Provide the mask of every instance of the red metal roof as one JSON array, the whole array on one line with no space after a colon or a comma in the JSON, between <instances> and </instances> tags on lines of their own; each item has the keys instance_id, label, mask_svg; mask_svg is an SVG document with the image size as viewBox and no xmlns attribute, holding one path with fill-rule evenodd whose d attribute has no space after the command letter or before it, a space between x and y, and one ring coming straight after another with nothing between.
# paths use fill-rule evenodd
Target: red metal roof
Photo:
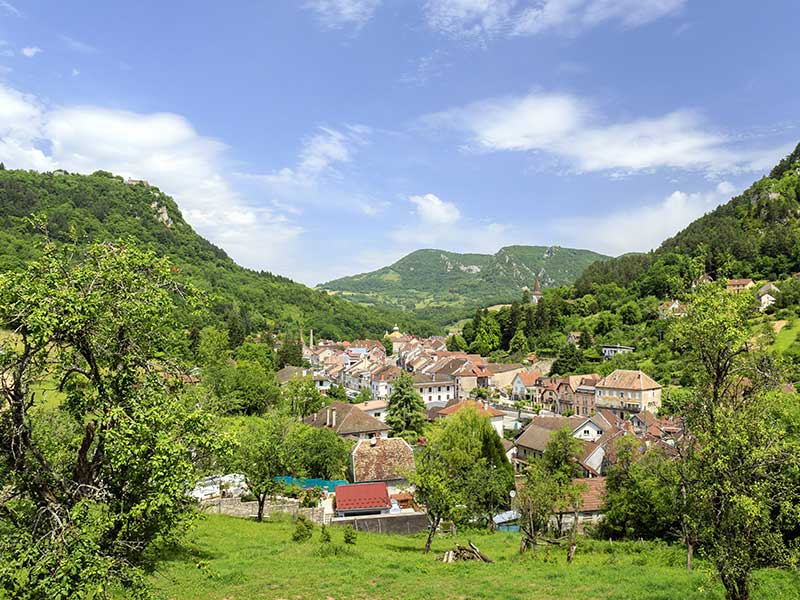
<instances>
[{"instance_id":1,"label":"red metal roof","mask_svg":"<svg viewBox=\"0 0 800 600\"><path fill-rule=\"evenodd\" d=\"M354 510L390 507L390 501L387 486L385 482L377 482L375 483L370 483L346 485L340 485L335 488L336 502L336 510Z\"/></svg>"}]
</instances>

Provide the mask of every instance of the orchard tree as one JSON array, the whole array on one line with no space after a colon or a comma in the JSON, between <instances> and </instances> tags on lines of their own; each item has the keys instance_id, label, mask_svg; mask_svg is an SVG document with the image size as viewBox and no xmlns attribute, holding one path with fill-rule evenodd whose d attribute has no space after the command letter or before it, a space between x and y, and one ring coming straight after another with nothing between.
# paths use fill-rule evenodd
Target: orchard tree
<instances>
[{"instance_id":1,"label":"orchard tree","mask_svg":"<svg viewBox=\"0 0 800 600\"><path fill-rule=\"evenodd\" d=\"M195 309L196 294L178 284L168 262L125 242L92 244L84 248L48 243L39 257L24 270L0 274L0 322L13 333L5 339L0 357L0 490L0 587L13 598L102 597L113 580L132 587L141 582L136 566L151 546L176 539L196 513L187 494L198 478L193 461L218 449L209 416L186 406L179 397L180 380L176 366L169 356L181 329L176 327L177 307ZM65 396L58 407L47 407L39 392L45 382L54 381Z\"/></svg>"},{"instance_id":2,"label":"orchard tree","mask_svg":"<svg viewBox=\"0 0 800 600\"><path fill-rule=\"evenodd\" d=\"M232 471L243 473L249 490L256 498L258 506L257 513L257 520L262 521L266 500L276 494L283 486L274 478L285 475L304 476L305 472L297 446L288 442L293 427L300 425L290 417L275 413L265 418L252 417L241 423L241 429L237 435L237 447L228 466Z\"/></svg>"},{"instance_id":3,"label":"orchard tree","mask_svg":"<svg viewBox=\"0 0 800 600\"><path fill-rule=\"evenodd\" d=\"M391 429L391 435L415 439L423 434L426 422L425 406L421 395L416 391L413 378L409 373L401 372L393 383L393 389L389 396L385 422Z\"/></svg>"},{"instance_id":4,"label":"orchard tree","mask_svg":"<svg viewBox=\"0 0 800 600\"><path fill-rule=\"evenodd\" d=\"M285 408L289 413L296 418L301 420L319 410L324 404L324 398L317 389L311 377L293 377L284 385L281 391L281 398Z\"/></svg>"},{"instance_id":5,"label":"orchard tree","mask_svg":"<svg viewBox=\"0 0 800 600\"><path fill-rule=\"evenodd\" d=\"M786 424L782 395L772 391L781 377L771 358L752 350L749 318L754 314L753 299L746 294L729 294L721 286L708 284L698 288L684 318L675 324L675 340L691 365L695 365L693 393L680 409L687 435L693 442L693 450L684 466L692 472L691 507L695 511L699 540L710 560L715 564L729 600L747 600L750 596L751 573L756 569L771 566L786 566L796 560L797 549L787 532L797 531L800 519L796 508L800 502L800 488L797 475L800 468L800 447L796 430Z\"/></svg>"}]
</instances>

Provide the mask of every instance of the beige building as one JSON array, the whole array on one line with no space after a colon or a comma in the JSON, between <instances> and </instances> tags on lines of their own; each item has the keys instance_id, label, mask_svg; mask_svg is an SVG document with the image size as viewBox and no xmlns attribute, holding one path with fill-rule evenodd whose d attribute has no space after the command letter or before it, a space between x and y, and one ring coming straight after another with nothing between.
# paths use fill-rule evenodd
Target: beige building
<instances>
[{"instance_id":1,"label":"beige building","mask_svg":"<svg viewBox=\"0 0 800 600\"><path fill-rule=\"evenodd\" d=\"M645 410L655 414L659 410L661 403L662 386L642 371L626 370L617 369L595 384L595 407L609 409L616 414L622 417L624 413L637 413Z\"/></svg>"}]
</instances>

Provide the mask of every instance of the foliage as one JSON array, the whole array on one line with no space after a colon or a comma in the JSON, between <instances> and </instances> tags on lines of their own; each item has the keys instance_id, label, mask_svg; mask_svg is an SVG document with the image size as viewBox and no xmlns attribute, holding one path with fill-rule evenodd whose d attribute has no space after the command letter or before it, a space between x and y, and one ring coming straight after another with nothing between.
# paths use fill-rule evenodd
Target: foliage
<instances>
[{"instance_id":1,"label":"foliage","mask_svg":"<svg viewBox=\"0 0 800 600\"><path fill-rule=\"evenodd\" d=\"M451 519L458 522L476 520L490 526L494 514L510 504L509 492L513 486L513 470L506 456L501 440L486 417L471 407L467 407L436 424L432 429L425 445L419 452L415 474L410 474L410 480L416 487L415 494L418 502L426 505L430 523L430 529L425 552L429 549L435 531L442 519Z\"/></svg>"},{"instance_id":2,"label":"foliage","mask_svg":"<svg viewBox=\"0 0 800 600\"><path fill-rule=\"evenodd\" d=\"M40 255L39 242L46 236L30 226L27 219L33 214L47 214L49 237L58 243L77 242L83 246L88 240L100 242L132 237L140 247L170 258L183 280L191 282L210 300L210 311L198 316L180 310L175 321L195 334L208 324L228 331L231 347L237 346L248 336L265 331L298 331L298 327L312 328L319 337L341 339L380 337L390 323L397 323L405 330L424 335L438 333L438 328L405 312L372 307L358 306L329 294L313 290L280 276L239 267L220 249L199 236L183 218L174 200L154 186L127 185L121 178L98 172L91 175L37 173L29 170L0 170L0 270L19 269ZM169 220L162 219L159 214L164 209Z\"/></svg>"},{"instance_id":3,"label":"foliage","mask_svg":"<svg viewBox=\"0 0 800 600\"><path fill-rule=\"evenodd\" d=\"M357 534L355 530L351 525L347 525L344 529L344 543L352 546L356 544L357 540Z\"/></svg>"},{"instance_id":4,"label":"foliage","mask_svg":"<svg viewBox=\"0 0 800 600\"><path fill-rule=\"evenodd\" d=\"M124 243L99 243L82 247L48 244L26 270L0 275L0 320L17 334L6 339L2 352L3 397L0 401L0 509L0 562L4 589L21 589L20 596L69 597L103 593L112 578L135 583L135 566L152 546L176 539L195 515L186 492L196 481L195 461L224 447L212 434L210 416L194 408L187 408L180 398L180 380L169 353L176 347L173 317L178 310L194 310L194 293L178 285L168 261ZM34 391L43 381L54 379L65 397L60 407L41 406Z\"/></svg>"},{"instance_id":5,"label":"foliage","mask_svg":"<svg viewBox=\"0 0 800 600\"><path fill-rule=\"evenodd\" d=\"M303 515L298 515L295 522L295 528L291 538L295 542L304 542L310 539L313 535L314 525L312 521Z\"/></svg>"},{"instance_id":6,"label":"foliage","mask_svg":"<svg viewBox=\"0 0 800 600\"><path fill-rule=\"evenodd\" d=\"M408 436L417 437L423 433L426 422L426 416L424 403L420 394L416 391L412 376L407 373L403 372L394 380L392 391L388 398L388 404L385 422L391 429L391 436Z\"/></svg>"},{"instance_id":7,"label":"foliage","mask_svg":"<svg viewBox=\"0 0 800 600\"><path fill-rule=\"evenodd\" d=\"M361 403L366 402L372 400L372 395L369 387L362 387L359 391L353 400L353 403Z\"/></svg>"},{"instance_id":8,"label":"foliage","mask_svg":"<svg viewBox=\"0 0 800 600\"><path fill-rule=\"evenodd\" d=\"M324 405L324 398L317 389L311 377L308 376L304 377L293 377L286 382L281 390L281 400L286 410L293 416L300 419L304 418L319 410Z\"/></svg>"}]
</instances>

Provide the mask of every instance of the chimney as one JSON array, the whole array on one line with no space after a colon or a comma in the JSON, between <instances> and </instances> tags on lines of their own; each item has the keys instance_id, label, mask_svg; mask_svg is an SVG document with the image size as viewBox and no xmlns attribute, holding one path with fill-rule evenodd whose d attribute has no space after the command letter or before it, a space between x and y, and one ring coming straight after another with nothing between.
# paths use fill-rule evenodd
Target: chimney
<instances>
[{"instance_id":1,"label":"chimney","mask_svg":"<svg viewBox=\"0 0 800 600\"><path fill-rule=\"evenodd\" d=\"M331 427L335 429L336 425L336 408L332 407L330 413L331 411Z\"/></svg>"},{"instance_id":2,"label":"chimney","mask_svg":"<svg viewBox=\"0 0 800 600\"><path fill-rule=\"evenodd\" d=\"M371 447L375 447L377 444L377 433L376 435L372 435L374 436L370 438L370 445Z\"/></svg>"},{"instance_id":3,"label":"chimney","mask_svg":"<svg viewBox=\"0 0 800 600\"><path fill-rule=\"evenodd\" d=\"M326 427L329 427L330 425L330 407L326 407L325 414L326 412L326 424L325 422Z\"/></svg>"}]
</instances>

